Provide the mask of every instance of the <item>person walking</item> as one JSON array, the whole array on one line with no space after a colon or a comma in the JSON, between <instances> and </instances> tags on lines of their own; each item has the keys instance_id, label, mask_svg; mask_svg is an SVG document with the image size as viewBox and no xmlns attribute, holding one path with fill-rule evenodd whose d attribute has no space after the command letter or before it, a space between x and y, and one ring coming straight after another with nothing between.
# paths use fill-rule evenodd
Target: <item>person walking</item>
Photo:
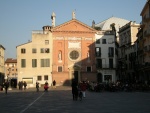
<instances>
[{"instance_id":1,"label":"person walking","mask_svg":"<svg viewBox=\"0 0 150 113\"><path fill-rule=\"evenodd\" d=\"M87 90L87 86L84 80L83 82L79 84L79 86L82 92L84 99L86 97L85 94L86 88Z\"/></svg>"},{"instance_id":2,"label":"person walking","mask_svg":"<svg viewBox=\"0 0 150 113\"><path fill-rule=\"evenodd\" d=\"M6 95L8 90L9 84L9 82L7 81L5 81L4 85Z\"/></svg>"},{"instance_id":3,"label":"person walking","mask_svg":"<svg viewBox=\"0 0 150 113\"><path fill-rule=\"evenodd\" d=\"M47 81L46 80L44 87L44 89L47 93L49 86L49 85Z\"/></svg>"},{"instance_id":4,"label":"person walking","mask_svg":"<svg viewBox=\"0 0 150 113\"><path fill-rule=\"evenodd\" d=\"M23 86L24 86L24 90L26 90L27 83L25 82L27 81L24 81Z\"/></svg>"},{"instance_id":5,"label":"person walking","mask_svg":"<svg viewBox=\"0 0 150 113\"><path fill-rule=\"evenodd\" d=\"M39 82L36 82L36 87L38 93L39 91Z\"/></svg>"},{"instance_id":6,"label":"person walking","mask_svg":"<svg viewBox=\"0 0 150 113\"><path fill-rule=\"evenodd\" d=\"M72 92L73 100L77 100L78 98L78 86L76 81L74 79L72 82L72 86L71 84L72 88Z\"/></svg>"},{"instance_id":7,"label":"person walking","mask_svg":"<svg viewBox=\"0 0 150 113\"><path fill-rule=\"evenodd\" d=\"M53 87L56 88L56 81L54 79L53 83Z\"/></svg>"}]
</instances>

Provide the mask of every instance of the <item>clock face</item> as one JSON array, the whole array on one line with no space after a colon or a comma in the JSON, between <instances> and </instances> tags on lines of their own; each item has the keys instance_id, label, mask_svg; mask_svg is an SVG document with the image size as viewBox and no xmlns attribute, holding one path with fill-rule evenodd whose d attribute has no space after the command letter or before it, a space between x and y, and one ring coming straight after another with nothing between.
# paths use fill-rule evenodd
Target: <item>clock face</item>
<instances>
[{"instance_id":1,"label":"clock face","mask_svg":"<svg viewBox=\"0 0 150 113\"><path fill-rule=\"evenodd\" d=\"M69 55L72 60L77 60L79 57L79 52L75 50L71 51Z\"/></svg>"}]
</instances>

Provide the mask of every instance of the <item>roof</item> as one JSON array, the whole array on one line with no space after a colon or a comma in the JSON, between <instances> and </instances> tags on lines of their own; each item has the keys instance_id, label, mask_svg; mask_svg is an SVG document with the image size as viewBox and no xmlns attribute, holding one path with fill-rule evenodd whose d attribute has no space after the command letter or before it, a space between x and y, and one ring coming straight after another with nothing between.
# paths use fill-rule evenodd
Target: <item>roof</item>
<instances>
[{"instance_id":1,"label":"roof","mask_svg":"<svg viewBox=\"0 0 150 113\"><path fill-rule=\"evenodd\" d=\"M5 49L0 43L0 47L4 49L5 51Z\"/></svg>"},{"instance_id":2,"label":"roof","mask_svg":"<svg viewBox=\"0 0 150 113\"><path fill-rule=\"evenodd\" d=\"M6 63L17 63L17 59L9 58L7 58L5 62Z\"/></svg>"},{"instance_id":3,"label":"roof","mask_svg":"<svg viewBox=\"0 0 150 113\"><path fill-rule=\"evenodd\" d=\"M95 27L100 27L102 31L103 30L110 30L111 29L110 26L112 23L115 23L116 32L118 32L120 27L121 27L130 22L131 21L123 19L121 18L115 17L111 17L97 24L95 24Z\"/></svg>"},{"instance_id":4,"label":"roof","mask_svg":"<svg viewBox=\"0 0 150 113\"><path fill-rule=\"evenodd\" d=\"M97 32L97 30L96 30L90 26L87 25L80 21L76 19L72 19L72 20L66 22L57 26L52 28L52 31L62 30L60 31L65 30L66 32L66 29L59 29L62 28L64 26L66 26L72 23L77 23L77 24L82 26L83 27L87 29L91 32ZM79 31L79 29L69 29L71 28L67 29L69 31ZM81 31L84 29L80 30Z\"/></svg>"}]
</instances>

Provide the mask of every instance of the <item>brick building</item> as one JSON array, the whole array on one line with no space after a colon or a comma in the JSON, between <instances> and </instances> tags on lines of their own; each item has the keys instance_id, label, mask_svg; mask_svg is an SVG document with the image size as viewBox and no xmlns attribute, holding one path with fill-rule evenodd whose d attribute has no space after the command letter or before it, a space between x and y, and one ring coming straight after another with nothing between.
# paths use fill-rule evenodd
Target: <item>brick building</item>
<instances>
[{"instance_id":1,"label":"brick building","mask_svg":"<svg viewBox=\"0 0 150 113\"><path fill-rule=\"evenodd\" d=\"M53 54L52 73L52 77L54 81L55 79L58 85L66 84L70 84L72 79L74 79L79 82L80 81L84 80L97 81L96 74L97 73L95 63L95 36L96 30L85 24L75 19L75 15L73 11L73 13L72 20L69 21L55 27L55 16L52 15L52 25L54 24L53 28L51 29L53 40Z\"/></svg>"}]
</instances>

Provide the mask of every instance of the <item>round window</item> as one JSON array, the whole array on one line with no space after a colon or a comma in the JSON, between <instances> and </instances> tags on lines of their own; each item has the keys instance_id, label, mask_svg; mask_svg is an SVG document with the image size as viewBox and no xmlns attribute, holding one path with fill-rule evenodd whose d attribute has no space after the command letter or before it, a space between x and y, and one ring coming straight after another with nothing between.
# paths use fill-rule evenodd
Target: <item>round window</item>
<instances>
[{"instance_id":1,"label":"round window","mask_svg":"<svg viewBox=\"0 0 150 113\"><path fill-rule=\"evenodd\" d=\"M74 50L69 53L71 54L69 54L71 59L74 60L78 59L79 55L79 52Z\"/></svg>"}]
</instances>

